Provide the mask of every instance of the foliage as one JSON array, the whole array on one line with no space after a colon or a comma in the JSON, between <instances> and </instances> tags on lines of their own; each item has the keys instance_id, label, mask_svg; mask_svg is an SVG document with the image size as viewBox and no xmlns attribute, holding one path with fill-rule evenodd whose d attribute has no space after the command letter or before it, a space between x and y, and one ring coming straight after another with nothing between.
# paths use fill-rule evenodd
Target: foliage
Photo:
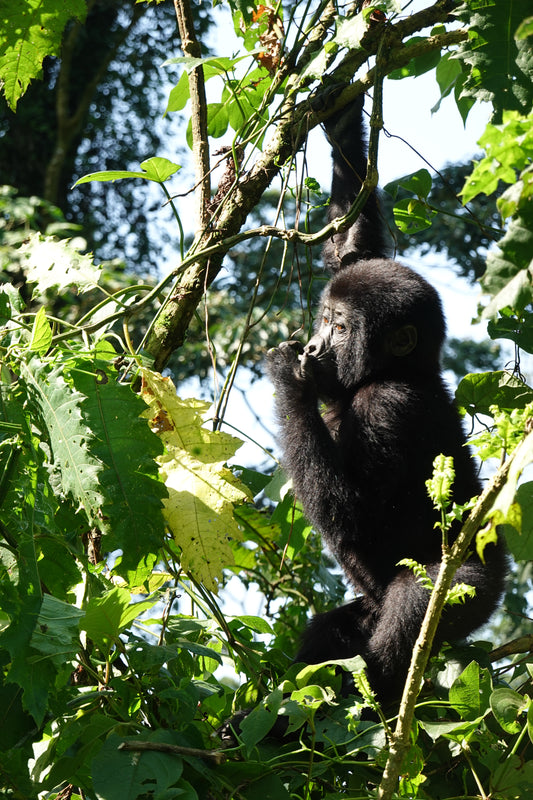
<instances>
[{"instance_id":1,"label":"foliage","mask_svg":"<svg viewBox=\"0 0 533 800\"><path fill-rule=\"evenodd\" d=\"M361 658L302 668L289 660L308 614L341 603L345 589L279 472L273 476L232 464L239 440L219 432L227 391L252 334L261 342L309 324L308 310L321 278L306 255L332 231L323 230L324 201L314 181L304 181L295 152L324 113L308 102L322 84L349 84L334 101L340 107L389 73L396 79L434 69L443 95L454 92L464 115L479 96L493 100L496 115L479 145L485 150L462 191L469 202L483 193L492 236L506 226L497 248L491 247L483 280L490 337L510 339L518 349L533 353L531 258L531 83L531 22L526 0L501 5L469 0L460 10L463 28L448 24L451 2L444 0L409 16L399 15L397 2L377 3L344 18L331 3L270 6L228 2L242 48L236 56L173 59L183 71L167 105L170 118L191 104L190 138L202 187L208 182L199 144L226 132L230 137L217 192L207 192L203 220L187 253L176 201L182 171L168 158L137 156L141 172L124 162L85 177L105 190L140 181L160 192L174 217L182 249L180 265L156 284L128 280L117 263L95 264L79 234L53 206L7 188L0 198L0 715L0 789L2 797L99 798L307 798L526 798L533 792L532 636L494 648L489 642L448 646L429 660L423 692L412 679L399 709L380 709L365 679ZM428 485L441 515L444 563L451 582L454 553L445 540L450 521L463 518L462 544L482 548L500 525L517 564L509 591L509 609L525 613L521 593L533 553L531 483L521 477L532 460L533 392L517 369L513 372L484 370L464 377L456 397L465 414L482 424L474 444L495 475L469 513L453 504L453 467L444 457ZM197 400L181 400L163 369L182 343L198 309L203 321L193 333L214 360L228 358L229 381L214 409ZM428 172L422 171L400 179L391 191L395 219L410 238L416 230L431 231L442 209ZM223 613L227 581L264 596L264 613ZM68 4L46 0L53 18L34 42L41 56L54 54ZM21 5L5 1L10 47L24 53L32 36L16 34ZM283 189L269 222L252 215L277 175ZM439 574L431 598L465 603L468 586L451 595ZM220 312L221 299L240 295L248 300L244 317ZM430 654L423 636L415 649L413 669L420 674ZM125 20L120 3L105 9L112 15L111 40ZM341 695L341 671L353 674L354 694ZM240 710L253 708L246 717L233 717L233 736L219 727ZM6 86L14 99L31 76L29 66L22 84ZM246 253L262 248L271 236L259 266ZM221 272L226 252L235 260L231 274ZM525 633L499 625L494 635ZM202 94L202 77L210 82L209 103ZM487 229L471 251L489 244ZM369 53L380 67L366 72ZM437 625L439 609L424 625Z\"/></svg>"},{"instance_id":2,"label":"foliage","mask_svg":"<svg viewBox=\"0 0 533 800\"><path fill-rule=\"evenodd\" d=\"M419 254L442 253L448 261L452 260L458 272L473 281L485 272L487 251L502 235L501 219L493 199L484 194L469 198L467 204L462 205L459 196L466 179L472 171L472 164L449 164L437 174L432 176L430 189L421 202L428 205L431 213L431 224L421 230L394 230L395 245L399 254L407 257L415 252ZM384 188L383 201L387 215L394 197L408 201L409 193L403 185L395 181Z\"/></svg>"},{"instance_id":3,"label":"foliage","mask_svg":"<svg viewBox=\"0 0 533 800\"><path fill-rule=\"evenodd\" d=\"M32 0L22 5L13 0L3 0L0 33L2 48L0 59L0 77L4 95L11 109L15 110L18 101L27 89L31 81L40 75L43 59L48 56L59 55L63 30L67 22L73 18L83 21L87 12L83 0L71 0L60 8L54 0Z\"/></svg>"},{"instance_id":4,"label":"foliage","mask_svg":"<svg viewBox=\"0 0 533 800\"><path fill-rule=\"evenodd\" d=\"M170 133L169 120L161 119L166 103L161 64L180 43L176 39L176 16L171 0L152 6L127 0L92 0L88 3L47 1L18 3L4 0L0 4L1 47L17 46L21 53L33 47L44 47L54 32L59 47L47 49L45 60L16 104L16 114L0 101L0 170L3 182L16 187L21 197L38 196L59 207L70 223L83 223L84 235L100 261L119 259L142 276L157 269L164 251L168 258L178 238L163 234L160 223L162 212L146 185L133 182L120 185L120 191L93 183L90 189L71 189L76 179L89 171L128 167L162 151L164 137ZM195 21L203 36L210 27L209 4L195 4ZM18 60L8 53L0 64L8 72L22 69ZM173 141L166 145L170 159L184 149L173 131ZM14 23L20 19L33 22L35 17L38 31ZM85 23L73 18L72 9L82 7ZM43 18L40 12L55 8L55 13ZM69 19L61 41L60 25ZM29 78L29 63L23 73Z\"/></svg>"}]
</instances>

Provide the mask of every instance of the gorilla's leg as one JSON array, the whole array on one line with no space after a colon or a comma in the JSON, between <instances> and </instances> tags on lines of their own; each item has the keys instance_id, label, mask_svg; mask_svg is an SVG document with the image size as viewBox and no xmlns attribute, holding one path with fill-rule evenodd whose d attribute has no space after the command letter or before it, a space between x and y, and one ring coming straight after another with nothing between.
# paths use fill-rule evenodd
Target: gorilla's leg
<instances>
[{"instance_id":1,"label":"gorilla's leg","mask_svg":"<svg viewBox=\"0 0 533 800\"><path fill-rule=\"evenodd\" d=\"M365 606L364 598L358 598L349 604L315 616L310 622L303 636L300 648L294 660L310 664L314 664L329 660L348 658L363 652L366 648L372 624L372 615Z\"/></svg>"},{"instance_id":2,"label":"gorilla's leg","mask_svg":"<svg viewBox=\"0 0 533 800\"><path fill-rule=\"evenodd\" d=\"M414 647L426 610L429 599L429 591L420 584L409 570L402 570L389 585L383 601L377 622L365 649L360 652L366 660L369 680L381 703L399 699L406 678ZM475 555L457 570L453 583L464 583L474 587L477 594L472 598L466 597L463 603L445 607L434 643L434 651L445 641L461 640L484 624L499 602L503 589L505 574L501 567L501 556L495 550L487 555L487 561L483 565ZM427 565L427 572L432 581L436 580L440 564Z\"/></svg>"}]
</instances>

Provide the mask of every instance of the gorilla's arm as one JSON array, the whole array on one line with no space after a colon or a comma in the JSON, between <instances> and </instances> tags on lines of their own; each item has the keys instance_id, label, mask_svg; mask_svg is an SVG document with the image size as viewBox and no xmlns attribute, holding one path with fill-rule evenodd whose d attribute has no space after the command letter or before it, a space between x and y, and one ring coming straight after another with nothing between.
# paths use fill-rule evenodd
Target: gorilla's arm
<instances>
[{"instance_id":1,"label":"gorilla's arm","mask_svg":"<svg viewBox=\"0 0 533 800\"><path fill-rule=\"evenodd\" d=\"M345 215L349 210L361 188L367 172L366 147L362 113L364 97L361 95L348 107L335 114L326 121L325 128L328 139L332 147L333 172L330 203L328 213L328 221ZM325 266L333 273L357 260L390 255L390 247L376 192L374 192L368 200L356 223L345 232L337 234L326 242L323 249L323 258Z\"/></svg>"},{"instance_id":2,"label":"gorilla's arm","mask_svg":"<svg viewBox=\"0 0 533 800\"><path fill-rule=\"evenodd\" d=\"M298 356L297 342L287 342L268 353L267 369L275 390L280 429L280 438L283 444L283 461L286 471L292 478L295 492L305 508L309 520L322 532L331 529L331 520L335 519L338 526L343 529L342 518L351 519L353 524L358 496L357 491L349 482L343 468L340 450L334 441L319 412L317 391L311 371L303 374Z\"/></svg>"}]
</instances>

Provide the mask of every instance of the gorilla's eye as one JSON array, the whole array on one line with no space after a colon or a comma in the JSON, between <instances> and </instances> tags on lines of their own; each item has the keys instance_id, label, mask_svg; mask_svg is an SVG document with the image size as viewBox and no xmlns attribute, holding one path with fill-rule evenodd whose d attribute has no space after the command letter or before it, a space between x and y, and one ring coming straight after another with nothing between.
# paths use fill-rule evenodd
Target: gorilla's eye
<instances>
[{"instance_id":1,"label":"gorilla's eye","mask_svg":"<svg viewBox=\"0 0 533 800\"><path fill-rule=\"evenodd\" d=\"M337 331L342 332L345 330L345 326L342 324L339 323L335 325Z\"/></svg>"},{"instance_id":2,"label":"gorilla's eye","mask_svg":"<svg viewBox=\"0 0 533 800\"><path fill-rule=\"evenodd\" d=\"M324 315L323 318L323 322L325 325L329 324L329 319L328 317Z\"/></svg>"}]
</instances>

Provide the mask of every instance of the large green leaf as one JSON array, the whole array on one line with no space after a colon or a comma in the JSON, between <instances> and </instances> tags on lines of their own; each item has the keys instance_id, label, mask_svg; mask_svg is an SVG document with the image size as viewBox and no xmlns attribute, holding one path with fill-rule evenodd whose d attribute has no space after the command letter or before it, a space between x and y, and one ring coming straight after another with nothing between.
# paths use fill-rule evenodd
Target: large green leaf
<instances>
[{"instance_id":1,"label":"large green leaf","mask_svg":"<svg viewBox=\"0 0 533 800\"><path fill-rule=\"evenodd\" d=\"M120 749L120 745L125 741L134 745L138 740L160 743L177 744L181 743L180 735L171 731L159 730L157 731L144 731L140 737L119 737L114 733L109 736L91 766L95 796L100 800L134 800L139 797L151 796L160 798L181 797L188 799L198 797L186 781L180 781L183 770L183 759L175 754L146 750L140 753ZM191 793L187 792L187 788L191 788Z\"/></svg>"},{"instance_id":2,"label":"large green leaf","mask_svg":"<svg viewBox=\"0 0 533 800\"><path fill-rule=\"evenodd\" d=\"M81 408L82 417L91 431L91 438L87 443L91 455L100 465L98 476L99 490L103 496L99 517L105 519L105 546L107 550L122 549L122 557L114 568L134 585L140 586L149 574L162 544L166 526L162 514L162 500L167 494L164 484L160 480L155 458L162 453L163 448L159 439L140 415L147 410L144 401L127 385L119 383L117 372L109 361L97 355L91 359L82 358L69 364L68 375L74 389L82 393L84 397ZM106 355L101 347L98 354L110 356L115 354L110 350Z\"/></svg>"},{"instance_id":3,"label":"large green leaf","mask_svg":"<svg viewBox=\"0 0 533 800\"><path fill-rule=\"evenodd\" d=\"M470 39L459 47L458 55L472 69L464 85L463 93L493 103L497 120L504 109L514 109L526 113L530 110L533 99L533 56L532 37L519 32L519 26L525 18L531 15L531 0L513 0L509 2L487 2L483 0L466 0L464 6L456 13L470 29Z\"/></svg>"},{"instance_id":4,"label":"large green leaf","mask_svg":"<svg viewBox=\"0 0 533 800\"><path fill-rule=\"evenodd\" d=\"M457 388L455 397L457 405L471 415L480 414L490 414L490 410L493 405L506 409L523 408L529 403L533 402L533 390L517 377L505 371L497 371L484 373L470 374L464 377Z\"/></svg>"},{"instance_id":5,"label":"large green leaf","mask_svg":"<svg viewBox=\"0 0 533 800\"><path fill-rule=\"evenodd\" d=\"M492 250L487 257L487 270L482 280L483 289L494 297L484 316L495 316L499 309L510 308L522 313L533 297L533 280L531 266L531 256L533 252L533 208L529 207L512 219L506 233L499 243L497 249Z\"/></svg>"},{"instance_id":6,"label":"large green leaf","mask_svg":"<svg viewBox=\"0 0 533 800\"><path fill-rule=\"evenodd\" d=\"M100 513L105 501L98 481L104 465L91 453L90 446L94 435L83 419L80 408L85 398L66 383L62 374L64 366L61 362L53 365L34 357L29 362L21 361L21 376L27 387L27 393L35 415L34 422L40 430L43 440L49 447L49 459L59 477L58 491L66 497L71 497L76 505L84 511L91 526L105 530L106 524Z\"/></svg>"},{"instance_id":7,"label":"large green leaf","mask_svg":"<svg viewBox=\"0 0 533 800\"><path fill-rule=\"evenodd\" d=\"M3 92L11 109L15 110L18 99L23 95L32 79L40 75L42 62L46 56L59 55L63 31L68 21L73 18L83 21L86 15L86 4L83 0L24 0L0 0L0 85L3 85Z\"/></svg>"},{"instance_id":8,"label":"large green leaf","mask_svg":"<svg viewBox=\"0 0 533 800\"><path fill-rule=\"evenodd\" d=\"M36 357L21 366L22 377L28 385L28 392L42 438L48 447L53 480L58 496L71 499L76 510L81 509L90 525L105 534L104 546L107 551L122 549L122 558L117 561L116 569L136 585L142 584L156 560L165 531L162 513L162 499L166 494L165 486L159 481L155 457L161 453L162 447L158 438L139 415L146 409L144 402L126 385L118 383L116 370L108 360L115 353L104 351L103 346L94 358L84 354L69 357L67 363L47 364Z\"/></svg>"}]
</instances>

